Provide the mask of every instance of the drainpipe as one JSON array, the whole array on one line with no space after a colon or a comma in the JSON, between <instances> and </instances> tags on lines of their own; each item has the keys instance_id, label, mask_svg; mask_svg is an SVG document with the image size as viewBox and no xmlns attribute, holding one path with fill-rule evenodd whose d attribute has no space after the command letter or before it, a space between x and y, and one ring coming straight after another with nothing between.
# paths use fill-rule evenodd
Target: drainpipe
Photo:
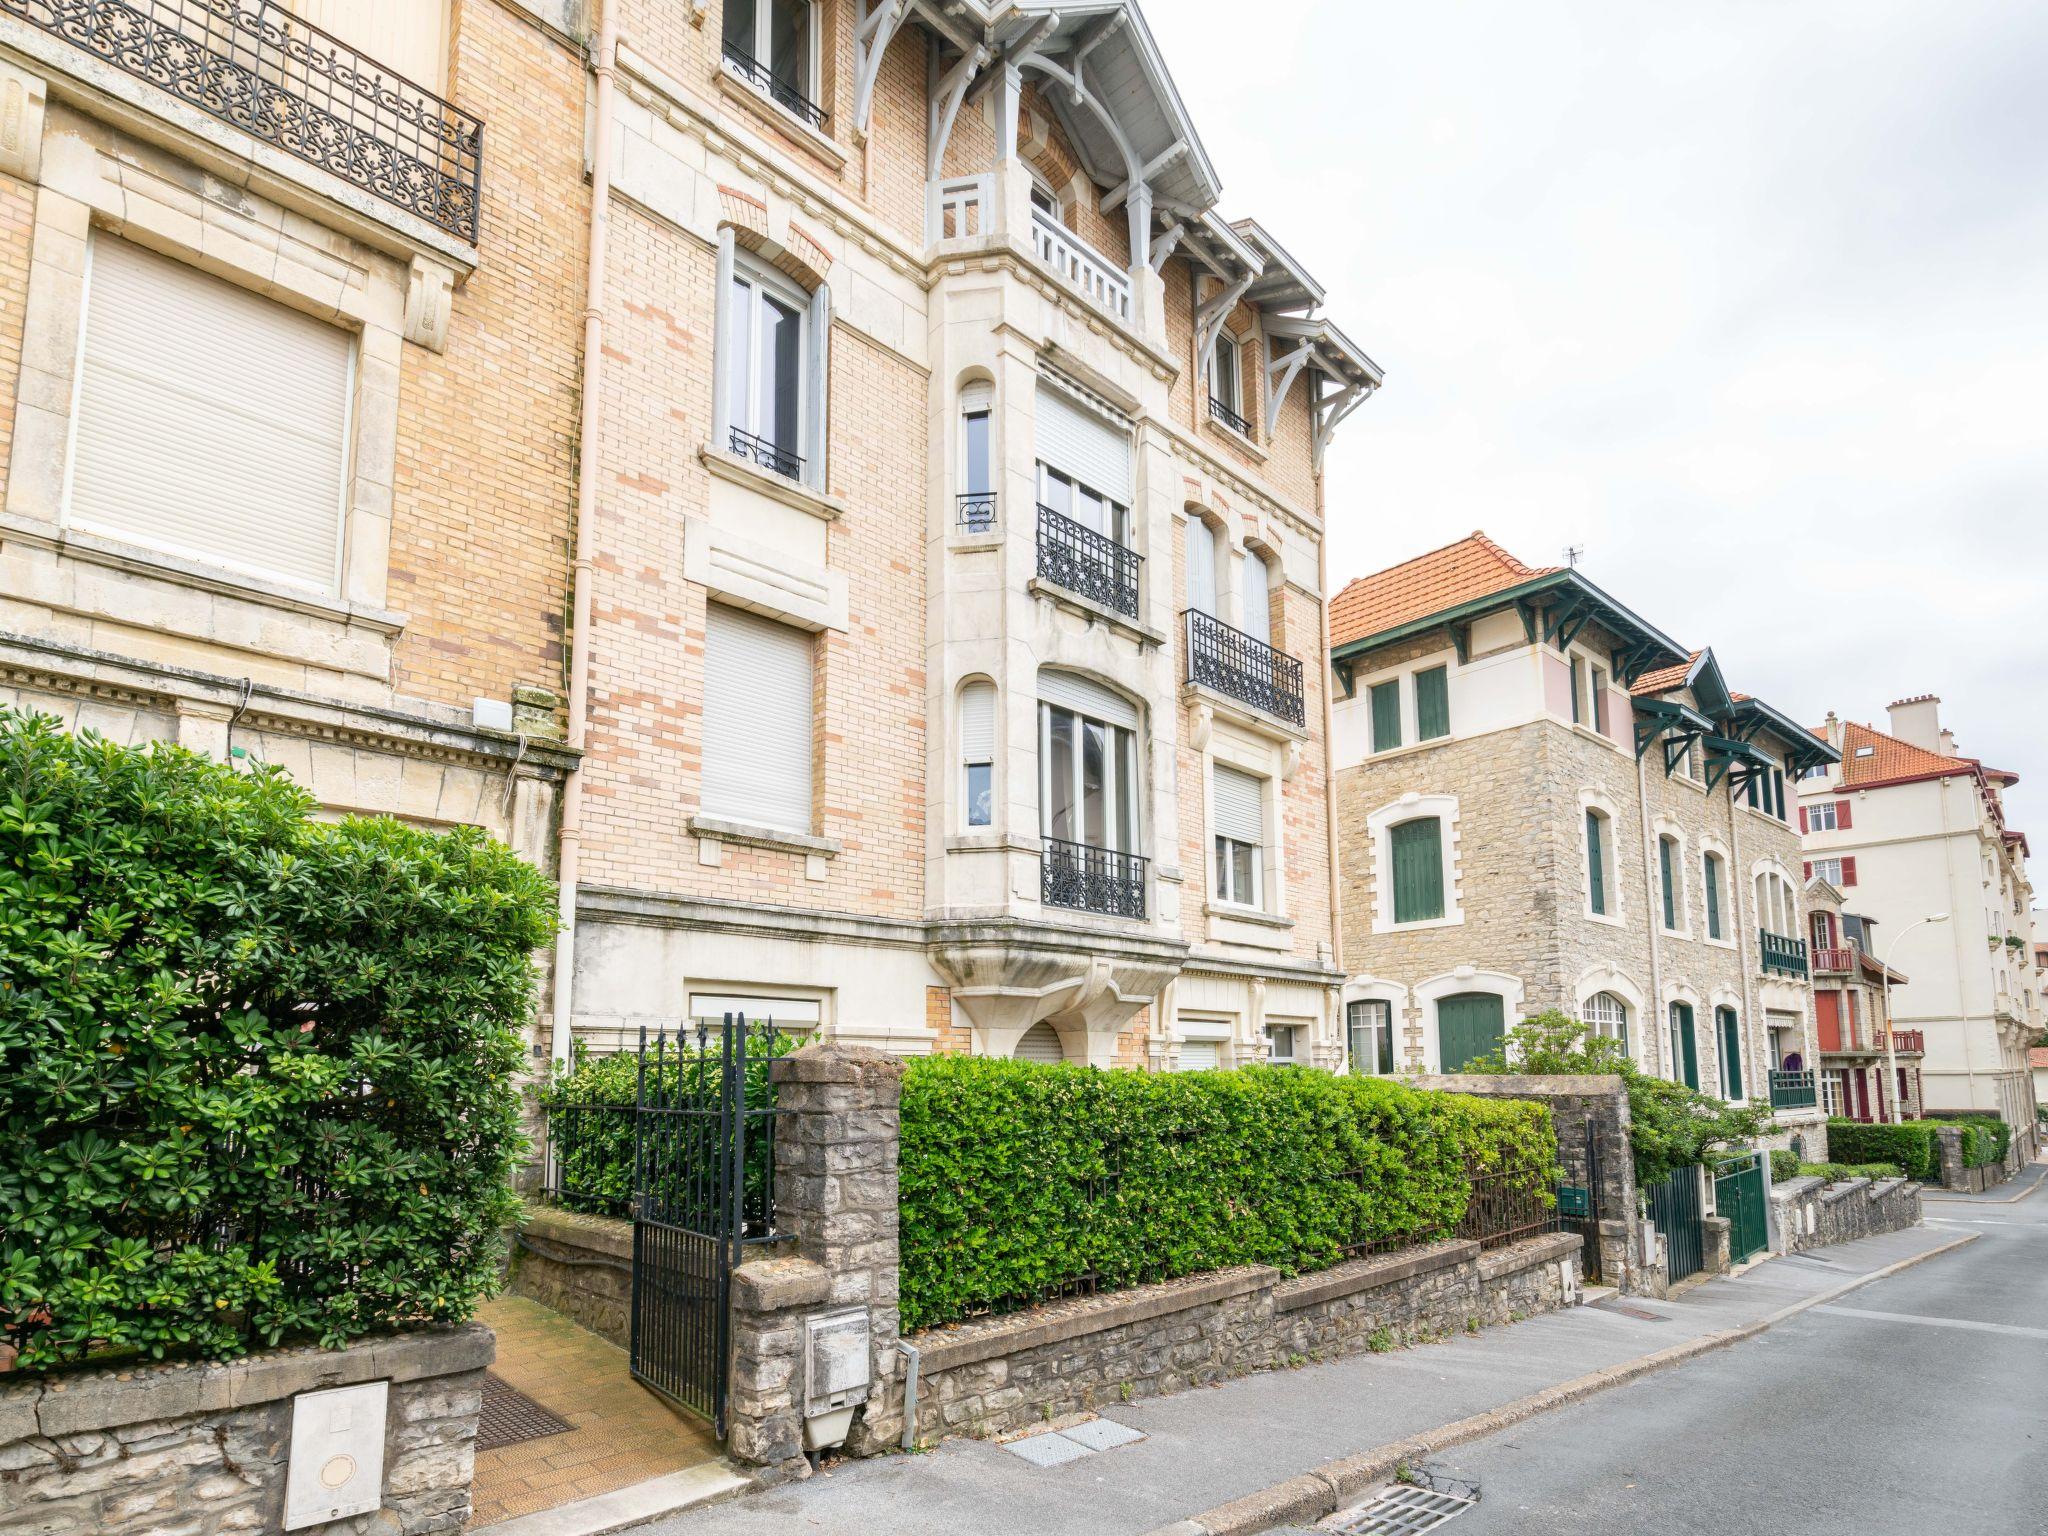
<instances>
[{"instance_id":1,"label":"drainpipe","mask_svg":"<svg viewBox=\"0 0 2048 1536\"><path fill-rule=\"evenodd\" d=\"M1658 915L1660 898L1656 852L1647 803L1647 776L1643 755L1639 753L1636 758L1639 817L1646 876L1646 925L1649 937L1649 955L1651 983L1651 1006L1658 1036L1663 1043L1659 1050L1669 1048L1670 1037L1668 1007L1662 997ZM1672 1074L1678 1070L1679 1062L1669 1063Z\"/></svg>"},{"instance_id":2,"label":"drainpipe","mask_svg":"<svg viewBox=\"0 0 2048 1536\"><path fill-rule=\"evenodd\" d=\"M1328 529L1322 482L1317 480L1317 512L1323 527L1318 543L1319 624L1322 709L1323 753L1322 767L1325 783L1328 892L1333 967L1341 974L1345 968L1342 916L1338 805L1334 752L1334 673L1330 663L1329 592L1327 547ZM1348 1057L1348 1032L1343 1014L1341 983L1334 1006L1336 1043L1340 1058ZM1390 1015L1389 1030L1397 1027Z\"/></svg>"},{"instance_id":3,"label":"drainpipe","mask_svg":"<svg viewBox=\"0 0 2048 1536\"><path fill-rule=\"evenodd\" d=\"M615 60L617 48L616 0L605 0L593 59L596 77L592 142L591 206L581 379L581 414L570 636L571 662L566 746L579 755L586 749L591 595L601 420L602 337L609 208ZM565 1064L570 1056L574 944L583 801L583 773L580 758L565 781L559 837L559 929L555 947L551 1052L554 1061Z\"/></svg>"},{"instance_id":4,"label":"drainpipe","mask_svg":"<svg viewBox=\"0 0 2048 1536\"><path fill-rule=\"evenodd\" d=\"M1752 972L1747 959L1747 934L1751 927L1760 927L1760 917L1747 922L1742 900L1743 887L1749 883L1743 872L1739 814L1732 787L1724 776L1729 815L1730 851L1729 883L1732 893L1737 936L1738 969L1742 979L1742 999L1745 1027L1754 1028L1757 1024ZM1770 1060L1768 1018L1761 1022L1761 1039L1766 1043L1765 1098L1770 1098L1770 1072L1776 1070L1776 1063ZM1802 1021L1803 1057L1814 1067L1818 1086L1818 1066L1810 1047L1810 1006L1807 1019Z\"/></svg>"}]
</instances>

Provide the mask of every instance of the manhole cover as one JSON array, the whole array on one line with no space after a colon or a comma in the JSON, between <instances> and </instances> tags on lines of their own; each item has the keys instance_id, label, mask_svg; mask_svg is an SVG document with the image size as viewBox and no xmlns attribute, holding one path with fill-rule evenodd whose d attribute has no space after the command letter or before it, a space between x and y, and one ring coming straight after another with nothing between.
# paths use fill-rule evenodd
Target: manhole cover
<instances>
[{"instance_id":1,"label":"manhole cover","mask_svg":"<svg viewBox=\"0 0 2048 1536\"><path fill-rule=\"evenodd\" d=\"M1348 1536L1411 1536L1435 1530L1478 1505L1478 1488L1470 1485L1427 1486L1414 1483L1396 1483L1384 1489L1366 1504L1332 1516L1320 1529Z\"/></svg>"},{"instance_id":2,"label":"manhole cover","mask_svg":"<svg viewBox=\"0 0 2048 1536\"><path fill-rule=\"evenodd\" d=\"M485 1372L476 1443L476 1450L490 1450L570 1431L573 1426L507 1383L493 1372Z\"/></svg>"}]
</instances>

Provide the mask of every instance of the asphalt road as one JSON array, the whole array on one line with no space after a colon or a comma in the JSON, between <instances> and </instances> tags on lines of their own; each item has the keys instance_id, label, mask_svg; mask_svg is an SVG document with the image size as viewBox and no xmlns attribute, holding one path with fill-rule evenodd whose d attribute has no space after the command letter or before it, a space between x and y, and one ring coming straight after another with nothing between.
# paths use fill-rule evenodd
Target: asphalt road
<instances>
[{"instance_id":1,"label":"asphalt road","mask_svg":"<svg viewBox=\"0 0 2048 1536\"><path fill-rule=\"evenodd\" d=\"M2014 1203L1929 1199L1928 1226L1981 1240L1781 1323L1765 1335L1448 1453L1429 1470L1479 1482L1482 1503L1447 1526L1457 1536L1594 1532L1763 1536L1906 1533L1916 1536L2042 1536L2048 1529L2048 1210L2048 1193Z\"/></svg>"}]
</instances>

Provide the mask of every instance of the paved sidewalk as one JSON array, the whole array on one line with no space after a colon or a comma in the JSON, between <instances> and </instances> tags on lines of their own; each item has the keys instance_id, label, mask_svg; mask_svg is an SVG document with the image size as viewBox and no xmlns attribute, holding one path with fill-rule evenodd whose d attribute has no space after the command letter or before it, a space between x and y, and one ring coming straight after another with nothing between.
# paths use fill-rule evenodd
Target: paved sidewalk
<instances>
[{"instance_id":1,"label":"paved sidewalk","mask_svg":"<svg viewBox=\"0 0 2048 1536\"><path fill-rule=\"evenodd\" d=\"M1251 1377L1217 1387L1108 1409L1103 1416L1143 1432L1144 1440L1038 1467L997 1445L955 1439L926 1454L846 1464L830 1474L665 1520L646 1529L669 1536L941 1536L1000 1531L1009 1536L1130 1536L1247 1495L1331 1461L1494 1409L1561 1383L1722 1331L1749 1326L1893 1265L1959 1241L1958 1231L1922 1227L1758 1264L1742 1274L1697 1285L1672 1302L1626 1301L1646 1319L1607 1305L1581 1307L1443 1343Z\"/></svg>"}]
</instances>

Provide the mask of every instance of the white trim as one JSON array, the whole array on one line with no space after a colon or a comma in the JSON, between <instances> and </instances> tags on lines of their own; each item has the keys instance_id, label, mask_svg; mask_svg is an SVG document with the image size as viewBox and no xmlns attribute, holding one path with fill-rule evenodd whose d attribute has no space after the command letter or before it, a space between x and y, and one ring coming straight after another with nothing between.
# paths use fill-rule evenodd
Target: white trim
<instances>
[{"instance_id":1,"label":"white trim","mask_svg":"<svg viewBox=\"0 0 2048 1536\"><path fill-rule=\"evenodd\" d=\"M1370 814L1367 827L1371 851L1372 931L1376 933L1408 932L1463 925L1461 863L1459 853L1459 803L1457 795L1424 795L1411 791ZM1390 831L1395 825L1433 816L1439 820L1444 906L1442 917L1404 923L1394 922Z\"/></svg>"},{"instance_id":2,"label":"white trim","mask_svg":"<svg viewBox=\"0 0 2048 1536\"><path fill-rule=\"evenodd\" d=\"M1490 993L1502 997L1504 1037L1524 1021L1525 986L1521 979L1508 973L1484 971L1468 965L1418 983L1413 990L1413 1000L1421 1013L1423 1070L1433 1075L1441 1070L1441 1055L1434 1005L1446 997L1467 993Z\"/></svg>"},{"instance_id":3,"label":"white trim","mask_svg":"<svg viewBox=\"0 0 2048 1536\"><path fill-rule=\"evenodd\" d=\"M1409 989L1403 984L1362 975L1348 979L1341 987L1338 1009L1338 1020L1345 1067L1351 1070L1349 1009L1352 1003L1363 1001L1383 1002L1388 1005L1389 1027L1393 1038L1392 1064L1395 1075L1415 1070L1415 1063L1411 1061L1408 1034L1411 1027L1409 1017Z\"/></svg>"},{"instance_id":4,"label":"white trim","mask_svg":"<svg viewBox=\"0 0 2048 1536\"><path fill-rule=\"evenodd\" d=\"M1583 1009L1592 997L1601 993L1611 994L1623 1003L1627 1012L1629 1056L1640 1064L1643 1059L1644 1018L1646 999L1642 990L1627 973L1610 964L1603 962L1587 967L1579 976L1575 988L1575 1017L1584 1019Z\"/></svg>"}]
</instances>

